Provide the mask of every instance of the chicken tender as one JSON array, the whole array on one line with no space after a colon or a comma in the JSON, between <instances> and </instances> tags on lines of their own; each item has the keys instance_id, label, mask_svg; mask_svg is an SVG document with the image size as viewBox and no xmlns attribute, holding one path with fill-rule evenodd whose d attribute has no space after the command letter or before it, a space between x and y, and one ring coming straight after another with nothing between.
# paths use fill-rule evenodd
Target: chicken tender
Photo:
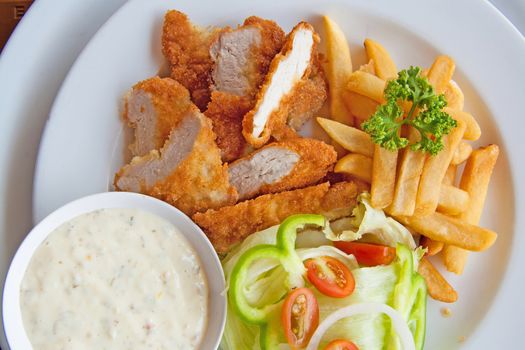
<instances>
[{"instance_id":1,"label":"chicken tender","mask_svg":"<svg viewBox=\"0 0 525 350\"><path fill-rule=\"evenodd\" d=\"M260 194L274 193L304 187L316 183L326 175L337 159L337 154L333 147L321 141L307 138L297 138L289 140L271 143L245 157L234 162L229 165L229 181L236 188L241 200L255 197Z\"/></svg>"},{"instance_id":2,"label":"chicken tender","mask_svg":"<svg viewBox=\"0 0 525 350\"><path fill-rule=\"evenodd\" d=\"M248 17L243 25L234 30L224 30L211 46L210 52L214 65L212 73L212 91L211 100L205 113L213 122L214 131L217 135L217 143L221 151L223 161L229 162L238 158L246 153L249 149L242 135L242 117L253 108L255 101L255 96L267 73L272 59L280 50L284 41L284 32L275 22L255 17Z\"/></svg>"},{"instance_id":3,"label":"chicken tender","mask_svg":"<svg viewBox=\"0 0 525 350\"><path fill-rule=\"evenodd\" d=\"M213 130L217 136L216 142L221 151L221 157L224 162L229 162L239 158L248 152L249 148L242 134L242 120L244 116L252 107L252 102L245 97L223 92L216 91L212 92L211 101L205 114L212 122L213 126Z\"/></svg>"},{"instance_id":4,"label":"chicken tender","mask_svg":"<svg viewBox=\"0 0 525 350\"><path fill-rule=\"evenodd\" d=\"M282 47L285 35L282 29L273 21L267 20L254 16L246 18L243 25L236 29L225 29L211 45L210 54L214 64L212 72L212 89L238 96L244 96L250 99L254 98L267 73L272 60Z\"/></svg>"},{"instance_id":5,"label":"chicken tender","mask_svg":"<svg viewBox=\"0 0 525 350\"><path fill-rule=\"evenodd\" d=\"M257 148L265 144L272 137L279 139L290 135L291 130L287 125L288 117L292 109L296 115L304 115L304 109L298 107L299 99L310 104L309 97L303 95L304 82L310 79L312 72L317 65L317 46L319 39L312 26L305 22L301 22L289 34L281 51L273 60L268 73L258 94L255 106L243 119L243 134L248 143ZM326 89L325 84L321 84L321 89Z\"/></svg>"},{"instance_id":6,"label":"chicken tender","mask_svg":"<svg viewBox=\"0 0 525 350\"><path fill-rule=\"evenodd\" d=\"M133 156L143 156L155 149L160 149L168 137L173 127L175 127L193 106L187 89L176 81L170 78L164 78L154 77L137 83L126 97L123 118L134 131L134 142L130 145L130 149Z\"/></svg>"},{"instance_id":7,"label":"chicken tender","mask_svg":"<svg viewBox=\"0 0 525 350\"><path fill-rule=\"evenodd\" d=\"M330 220L350 215L357 202L357 197L362 189L353 182L342 182L331 186L327 183L286 192L264 195L251 200L245 201L232 206L228 206L215 210L209 210L204 213L198 213L193 216L193 220L202 228L216 249L220 253L226 253L235 245L253 233L278 224L287 217L294 214L308 213L323 214Z\"/></svg>"},{"instance_id":8,"label":"chicken tender","mask_svg":"<svg viewBox=\"0 0 525 350\"><path fill-rule=\"evenodd\" d=\"M173 130L160 151L154 150L142 157L134 157L130 164L126 165L116 174L114 183L117 190L136 192L150 195L170 203L188 215L192 215L197 212L232 204L236 202L237 196L235 188L229 184L227 166L222 164L220 157L220 152L214 141L215 136L211 128L211 122L194 107L192 111L185 116Z\"/></svg>"},{"instance_id":9,"label":"chicken tender","mask_svg":"<svg viewBox=\"0 0 525 350\"><path fill-rule=\"evenodd\" d=\"M287 125L294 130L297 131L302 127L304 123L313 117L322 107L326 100L328 95L327 90L327 86L324 74L321 68L316 64L312 69L309 79L303 80L300 82L292 93L293 98L291 98L288 108Z\"/></svg>"},{"instance_id":10,"label":"chicken tender","mask_svg":"<svg viewBox=\"0 0 525 350\"><path fill-rule=\"evenodd\" d=\"M214 63L210 55L210 47L219 35L223 29L219 28L203 28L195 26L184 13L175 10L171 10L166 13L163 26L162 39L162 51L170 66L171 73L171 77L179 82L190 91L193 102L199 107L201 111L205 110L210 99L210 89L211 73Z\"/></svg>"}]
</instances>

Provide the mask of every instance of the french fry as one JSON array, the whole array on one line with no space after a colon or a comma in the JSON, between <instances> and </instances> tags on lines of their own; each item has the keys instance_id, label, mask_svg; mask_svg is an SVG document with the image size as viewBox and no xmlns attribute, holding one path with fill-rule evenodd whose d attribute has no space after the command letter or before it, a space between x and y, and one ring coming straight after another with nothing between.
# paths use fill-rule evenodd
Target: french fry
<instances>
[{"instance_id":1,"label":"french fry","mask_svg":"<svg viewBox=\"0 0 525 350\"><path fill-rule=\"evenodd\" d=\"M393 216L396 220L427 237L433 240L443 242L446 244L453 245L472 251L483 251L493 245L497 237L496 233L488 229L466 223L462 220L436 212L429 215L423 216L416 214L412 216Z\"/></svg>"},{"instance_id":2,"label":"french fry","mask_svg":"<svg viewBox=\"0 0 525 350\"><path fill-rule=\"evenodd\" d=\"M435 241L425 236L421 236L420 243L420 245L426 248L427 249L427 253L425 253L429 256L433 256L439 253L443 248L445 243L441 242Z\"/></svg>"},{"instance_id":3,"label":"french fry","mask_svg":"<svg viewBox=\"0 0 525 350\"><path fill-rule=\"evenodd\" d=\"M384 95L383 93L385 88L386 82L382 79L374 75L367 73L363 71L354 71L350 76L347 83L346 88L349 91L354 92L367 97L381 104L385 102Z\"/></svg>"},{"instance_id":4,"label":"french fry","mask_svg":"<svg viewBox=\"0 0 525 350\"><path fill-rule=\"evenodd\" d=\"M342 124L333 120L318 117L317 120L320 125L334 141L350 152L361 154L370 157L372 157L374 153L374 145L369 135L365 132L353 127Z\"/></svg>"},{"instance_id":5,"label":"french fry","mask_svg":"<svg viewBox=\"0 0 525 350\"><path fill-rule=\"evenodd\" d=\"M443 93L451 79L455 69L455 63L449 56L441 55L436 58L429 71L427 76L428 80L438 94Z\"/></svg>"},{"instance_id":6,"label":"french fry","mask_svg":"<svg viewBox=\"0 0 525 350\"><path fill-rule=\"evenodd\" d=\"M444 94L447 101L447 106L452 109L463 110L464 106L464 95L458 84L454 80L450 80L445 89Z\"/></svg>"},{"instance_id":7,"label":"french fry","mask_svg":"<svg viewBox=\"0 0 525 350\"><path fill-rule=\"evenodd\" d=\"M488 145L490 146L473 151L465 166L460 183L460 188L468 193L470 197L470 204L467 209L458 218L472 224L476 224L479 222L483 209L488 189L488 187L499 153L499 147L496 145ZM468 256L468 252L457 247L448 245L444 248L443 257L443 262L448 270L457 274L462 274Z\"/></svg>"},{"instance_id":8,"label":"french fry","mask_svg":"<svg viewBox=\"0 0 525 350\"><path fill-rule=\"evenodd\" d=\"M369 60L368 63L364 64L359 67L359 70L373 75L376 75L374 64L373 60Z\"/></svg>"},{"instance_id":9,"label":"french fry","mask_svg":"<svg viewBox=\"0 0 525 350\"><path fill-rule=\"evenodd\" d=\"M468 143L464 141L462 141L458 146L455 152L451 161L451 164L456 165L460 164L467 160L472 152L472 146Z\"/></svg>"},{"instance_id":10,"label":"french fry","mask_svg":"<svg viewBox=\"0 0 525 350\"><path fill-rule=\"evenodd\" d=\"M358 119L359 125L366 120L372 115L374 114L379 104L375 101L369 98L354 92L350 91L345 91L343 94L343 98L347 108L353 116Z\"/></svg>"},{"instance_id":11,"label":"french fry","mask_svg":"<svg viewBox=\"0 0 525 350\"><path fill-rule=\"evenodd\" d=\"M463 136L465 129L465 124L459 119L456 127L450 133L443 138L444 148L437 155L429 157L426 161L421 176L416 201L416 207L415 212L421 215L428 215L432 213L437 209L440 193L440 186L456 149Z\"/></svg>"},{"instance_id":12,"label":"french fry","mask_svg":"<svg viewBox=\"0 0 525 350\"><path fill-rule=\"evenodd\" d=\"M422 172L426 157L425 153L411 150L409 146L402 151L395 188L394 197L389 209L393 215L402 215L409 216L413 214L416 206L416 199L420 178ZM409 127L407 137L411 143L419 141L420 137L418 132L413 127Z\"/></svg>"},{"instance_id":13,"label":"french fry","mask_svg":"<svg viewBox=\"0 0 525 350\"><path fill-rule=\"evenodd\" d=\"M459 188L450 185L442 184L441 185L439 200L437 210L442 213L451 216L458 215L466 211L466 210L469 205L469 193Z\"/></svg>"},{"instance_id":14,"label":"french fry","mask_svg":"<svg viewBox=\"0 0 525 350\"><path fill-rule=\"evenodd\" d=\"M398 151L391 151L383 148L375 143L374 148L374 153L372 169L371 194L371 203L374 208L384 208L389 206L392 202L394 195L396 174Z\"/></svg>"},{"instance_id":15,"label":"french fry","mask_svg":"<svg viewBox=\"0 0 525 350\"><path fill-rule=\"evenodd\" d=\"M331 117L337 121L348 125L352 124L350 118L350 114L347 110L343 101L342 92L347 81L352 73L352 62L348 44L344 34L339 26L327 16L323 16L323 23L326 34L327 76L330 92L330 105Z\"/></svg>"},{"instance_id":16,"label":"french fry","mask_svg":"<svg viewBox=\"0 0 525 350\"><path fill-rule=\"evenodd\" d=\"M463 137L464 139L472 141L478 140L481 135L481 129L479 125L475 119L471 114L461 111L449 108L445 106L444 111L452 116L456 120L462 120L466 125L465 133Z\"/></svg>"},{"instance_id":17,"label":"french fry","mask_svg":"<svg viewBox=\"0 0 525 350\"><path fill-rule=\"evenodd\" d=\"M457 165L450 164L447 170L443 179L442 184L449 185L454 185L456 180L457 169Z\"/></svg>"},{"instance_id":18,"label":"french fry","mask_svg":"<svg viewBox=\"0 0 525 350\"><path fill-rule=\"evenodd\" d=\"M344 173L349 174L365 182L370 183L372 175L372 158L359 154L349 154L340 159L336 164L334 170L337 173Z\"/></svg>"},{"instance_id":19,"label":"french fry","mask_svg":"<svg viewBox=\"0 0 525 350\"><path fill-rule=\"evenodd\" d=\"M383 46L371 39L367 38L364 42L365 49L369 60L373 61L375 74L380 78L384 80L392 79L397 77L397 69L395 64L391 58L387 50Z\"/></svg>"},{"instance_id":20,"label":"french fry","mask_svg":"<svg viewBox=\"0 0 525 350\"><path fill-rule=\"evenodd\" d=\"M430 296L434 299L442 302L451 303L457 301L458 295L454 289L445 279L427 258L422 258L419 263L418 272L424 279L427 285L427 290Z\"/></svg>"}]
</instances>

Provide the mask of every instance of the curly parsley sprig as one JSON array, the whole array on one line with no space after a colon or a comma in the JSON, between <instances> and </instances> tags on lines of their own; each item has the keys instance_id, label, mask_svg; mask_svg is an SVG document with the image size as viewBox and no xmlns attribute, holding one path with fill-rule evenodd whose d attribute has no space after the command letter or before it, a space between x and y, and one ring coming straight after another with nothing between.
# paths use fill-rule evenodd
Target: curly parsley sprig
<instances>
[{"instance_id":1,"label":"curly parsley sprig","mask_svg":"<svg viewBox=\"0 0 525 350\"><path fill-rule=\"evenodd\" d=\"M382 147L391 150L395 150L407 147L409 143L408 139L400 136L400 130L403 125L409 125L415 128L421 136L420 141L410 144L411 149L429 153L434 156L444 148L442 138L458 125L455 120L442 109L448 104L443 94L436 95L428 80L420 75L421 71L420 67L410 67L409 69L400 71L397 79L389 81L384 91L386 103L378 107L375 113L366 121L362 125L363 130L370 134L373 141ZM408 101L413 103L405 118L403 118L404 110L400 105L400 101Z\"/></svg>"}]
</instances>

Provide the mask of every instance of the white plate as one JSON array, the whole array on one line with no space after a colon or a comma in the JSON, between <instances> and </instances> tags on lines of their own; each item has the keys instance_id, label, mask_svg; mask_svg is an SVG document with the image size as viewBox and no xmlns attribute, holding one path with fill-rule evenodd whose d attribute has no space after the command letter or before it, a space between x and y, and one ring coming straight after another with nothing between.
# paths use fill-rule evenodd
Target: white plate
<instances>
[{"instance_id":1,"label":"white plate","mask_svg":"<svg viewBox=\"0 0 525 350\"><path fill-rule=\"evenodd\" d=\"M494 176L483 224L501 233L497 243L489 252L473 255L462 278L446 275L460 292L460 301L450 306L452 317L444 319L438 310L445 305L430 301L428 316L427 349L484 348L495 346L514 345L518 338L519 320L525 305L518 296L525 287L519 268L525 265L525 258L520 252L525 246L523 238L514 234L514 227L523 227L520 215L525 194L524 185L512 179L525 179L524 166L520 161L520 131L525 127L521 105L525 99L525 90L522 86L525 76L525 45L523 39L491 5L481 2L428 1L423 9L414 2L404 1L393 4L387 0L373 1L341 1L295 0L270 5L262 2L222 1L219 6L214 2L168 2L164 0L135 0L127 4L112 17L87 46L67 77L52 110L51 119L47 125L37 165L34 194L34 213L37 221L62 204L84 195L107 190L117 165L122 162L123 145L120 136L122 128L118 115L121 97L135 82L156 74L162 62L159 43L163 14L168 8L177 8L189 14L197 24L234 25L253 14L274 19L288 31L300 19L307 19L319 28L319 14L328 13L343 27L351 44L354 60L358 63L363 61L362 42L366 36L376 39L388 48L400 68L412 65L429 66L436 54L445 53L453 56L457 64L455 79L465 91L467 109L477 117L484 131L480 144L498 143L503 151Z\"/></svg>"}]
</instances>

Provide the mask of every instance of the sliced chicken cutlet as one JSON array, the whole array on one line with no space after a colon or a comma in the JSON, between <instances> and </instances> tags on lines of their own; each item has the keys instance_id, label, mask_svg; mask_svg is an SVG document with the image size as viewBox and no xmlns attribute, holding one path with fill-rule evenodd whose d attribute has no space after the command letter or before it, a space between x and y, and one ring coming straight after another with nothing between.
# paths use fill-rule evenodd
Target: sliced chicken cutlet
<instances>
[{"instance_id":1,"label":"sliced chicken cutlet","mask_svg":"<svg viewBox=\"0 0 525 350\"><path fill-rule=\"evenodd\" d=\"M237 190L240 200L252 198L260 194L274 193L304 187L316 183L326 175L337 159L337 154L332 146L318 140L303 138L296 138L279 142L270 143L249 155L230 164L228 169L230 182Z\"/></svg>"},{"instance_id":2,"label":"sliced chicken cutlet","mask_svg":"<svg viewBox=\"0 0 525 350\"><path fill-rule=\"evenodd\" d=\"M130 164L124 166L115 176L115 186L118 190L136 192L153 196L172 204L188 215L211 208L215 208L236 203L237 195L235 188L229 184L227 166L222 164L220 157L220 152L214 141L215 136L212 130L210 121L194 107L191 111L185 116L173 130L160 151L154 150L142 157L134 157Z\"/></svg>"},{"instance_id":3,"label":"sliced chicken cutlet","mask_svg":"<svg viewBox=\"0 0 525 350\"><path fill-rule=\"evenodd\" d=\"M321 109L327 98L327 85L323 71L319 65L315 64L312 68L309 78L299 82L293 93L293 97L290 101L288 108L287 125L294 130L298 131L302 127L304 123L310 119Z\"/></svg>"},{"instance_id":4,"label":"sliced chicken cutlet","mask_svg":"<svg viewBox=\"0 0 525 350\"><path fill-rule=\"evenodd\" d=\"M171 73L171 77L178 81L190 91L193 102L204 112L210 99L210 75L214 64L210 54L210 46L218 36L222 30L221 28L203 28L195 26L184 13L175 10L171 10L166 13L164 20L162 36L162 51L170 66Z\"/></svg>"},{"instance_id":5,"label":"sliced chicken cutlet","mask_svg":"<svg viewBox=\"0 0 525 350\"><path fill-rule=\"evenodd\" d=\"M301 22L290 33L280 53L273 59L268 73L258 94L255 106L243 119L243 134L248 143L255 147L260 147L268 141L271 135L278 140L290 135L290 129L287 124L291 110L298 116L302 116L308 107L299 107L304 103L311 104L310 99L322 94L326 99L326 85L323 79L317 80L319 92L313 93L309 91L308 96L304 95L305 84L318 73L317 52L317 45L319 38L311 25L305 22ZM307 84L308 90L316 87Z\"/></svg>"},{"instance_id":6,"label":"sliced chicken cutlet","mask_svg":"<svg viewBox=\"0 0 525 350\"><path fill-rule=\"evenodd\" d=\"M144 156L152 150L160 149L168 137L173 127L175 127L194 105L190 100L189 92L186 88L171 78L164 78L154 77L140 82L135 85L125 99L124 119L127 123L134 131L134 142L130 145L130 149L133 156Z\"/></svg>"},{"instance_id":7,"label":"sliced chicken cutlet","mask_svg":"<svg viewBox=\"0 0 525 350\"><path fill-rule=\"evenodd\" d=\"M217 143L222 153L222 159L227 162L237 159L247 152L246 142L242 134L242 120L245 114L253 108L255 96L267 73L272 60L282 47L285 35L281 28L275 22L254 16L246 19L243 25L234 30L226 29L219 35L210 48L210 54L214 63L212 74L212 91L211 100L205 113L212 121L214 130L217 135Z\"/></svg>"},{"instance_id":8,"label":"sliced chicken cutlet","mask_svg":"<svg viewBox=\"0 0 525 350\"><path fill-rule=\"evenodd\" d=\"M212 71L212 90L233 94L237 96L254 97L267 74L271 61L281 49L283 44L285 35L283 31L274 21L262 19L253 15L244 21L243 25L234 30L226 29L218 36L211 46L210 54L214 64Z\"/></svg>"},{"instance_id":9,"label":"sliced chicken cutlet","mask_svg":"<svg viewBox=\"0 0 525 350\"><path fill-rule=\"evenodd\" d=\"M194 221L202 228L216 249L220 253L226 253L235 245L253 233L278 224L287 217L294 214L308 213L323 214L330 220L350 215L356 204L357 195L364 189L351 182L341 182L331 186L327 183L295 190L273 194L264 195L251 200L245 201L232 206L228 206L215 210L209 210L204 213L198 213L193 216Z\"/></svg>"}]
</instances>

